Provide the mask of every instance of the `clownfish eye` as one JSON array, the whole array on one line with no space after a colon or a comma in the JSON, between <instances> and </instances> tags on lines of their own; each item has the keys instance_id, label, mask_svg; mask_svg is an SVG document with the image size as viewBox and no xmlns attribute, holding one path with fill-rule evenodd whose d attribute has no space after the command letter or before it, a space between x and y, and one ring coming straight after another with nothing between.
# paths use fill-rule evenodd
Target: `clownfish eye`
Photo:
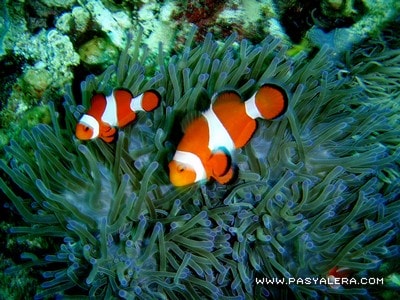
<instances>
[{"instance_id":1,"label":"clownfish eye","mask_svg":"<svg viewBox=\"0 0 400 300\"><path fill-rule=\"evenodd\" d=\"M88 126L85 126L84 129L85 133L86 132L90 129Z\"/></svg>"},{"instance_id":2,"label":"clownfish eye","mask_svg":"<svg viewBox=\"0 0 400 300\"><path fill-rule=\"evenodd\" d=\"M179 173L180 173L186 170L186 167L183 165L178 165L178 168L177 169Z\"/></svg>"}]
</instances>

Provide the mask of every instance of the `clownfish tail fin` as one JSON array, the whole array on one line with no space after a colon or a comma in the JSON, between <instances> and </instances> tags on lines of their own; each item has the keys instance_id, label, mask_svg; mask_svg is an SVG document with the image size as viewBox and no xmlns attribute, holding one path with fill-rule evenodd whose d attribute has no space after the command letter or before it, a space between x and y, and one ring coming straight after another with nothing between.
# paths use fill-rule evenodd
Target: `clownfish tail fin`
<instances>
[{"instance_id":1,"label":"clownfish tail fin","mask_svg":"<svg viewBox=\"0 0 400 300\"><path fill-rule=\"evenodd\" d=\"M252 119L258 118L262 118L270 120L278 117L285 113L287 109L288 103L288 98L287 94L283 88L279 86L272 84L263 84L259 89L252 97L245 102L246 112Z\"/></svg>"},{"instance_id":2,"label":"clownfish tail fin","mask_svg":"<svg viewBox=\"0 0 400 300\"><path fill-rule=\"evenodd\" d=\"M161 99L161 95L155 90L149 90L145 92L144 91L141 104L143 109L143 110L147 112L152 111L158 107L160 103Z\"/></svg>"}]
</instances>

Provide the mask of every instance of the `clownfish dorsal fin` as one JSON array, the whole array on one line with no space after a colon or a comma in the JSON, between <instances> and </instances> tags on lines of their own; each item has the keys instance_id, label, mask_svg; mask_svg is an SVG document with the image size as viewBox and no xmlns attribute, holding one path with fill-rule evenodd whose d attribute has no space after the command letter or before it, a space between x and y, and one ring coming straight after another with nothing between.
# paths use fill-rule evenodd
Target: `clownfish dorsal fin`
<instances>
[{"instance_id":1,"label":"clownfish dorsal fin","mask_svg":"<svg viewBox=\"0 0 400 300\"><path fill-rule=\"evenodd\" d=\"M105 97L106 97L104 93L98 92L100 93L96 93L91 97L90 101L90 105L92 105L92 106L97 103L105 101Z\"/></svg>"},{"instance_id":2,"label":"clownfish dorsal fin","mask_svg":"<svg viewBox=\"0 0 400 300\"><path fill-rule=\"evenodd\" d=\"M101 93L97 93L93 95L90 101L90 106L88 110L88 112L90 111L92 115L93 115L97 118L99 118L105 110L107 103L105 94Z\"/></svg>"},{"instance_id":3,"label":"clownfish dorsal fin","mask_svg":"<svg viewBox=\"0 0 400 300\"><path fill-rule=\"evenodd\" d=\"M243 104L242 98L239 93L234 90L225 90L227 91L218 92L213 95L211 101L213 107L220 105L232 105Z\"/></svg>"},{"instance_id":4,"label":"clownfish dorsal fin","mask_svg":"<svg viewBox=\"0 0 400 300\"><path fill-rule=\"evenodd\" d=\"M198 118L202 115L200 112L196 111L190 111L184 116L181 122L181 128L183 132L186 132L186 130L188 127L194 120Z\"/></svg>"}]
</instances>

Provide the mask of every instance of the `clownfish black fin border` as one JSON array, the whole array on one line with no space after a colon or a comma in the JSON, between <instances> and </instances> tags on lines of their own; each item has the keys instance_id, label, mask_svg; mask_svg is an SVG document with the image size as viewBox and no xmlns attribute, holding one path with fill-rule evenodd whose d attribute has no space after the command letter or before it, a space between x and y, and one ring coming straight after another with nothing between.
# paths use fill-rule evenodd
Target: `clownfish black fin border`
<instances>
[{"instance_id":1,"label":"clownfish black fin border","mask_svg":"<svg viewBox=\"0 0 400 300\"><path fill-rule=\"evenodd\" d=\"M157 97L159 101L158 106L161 103L162 97L161 93L158 90L154 89L149 89L144 91L143 90L142 94L149 92L154 93Z\"/></svg>"},{"instance_id":2,"label":"clownfish black fin border","mask_svg":"<svg viewBox=\"0 0 400 300\"><path fill-rule=\"evenodd\" d=\"M185 132L188 127L193 121L202 116L202 113L198 111L190 111L183 117L181 123L180 121L181 127L181 129L184 134Z\"/></svg>"},{"instance_id":3,"label":"clownfish black fin border","mask_svg":"<svg viewBox=\"0 0 400 300\"><path fill-rule=\"evenodd\" d=\"M226 173L220 177L226 176L227 173L229 173L229 171L232 171L232 177L223 183L219 182L218 178L212 177L211 177L213 181L214 181L221 185L227 185L234 184L237 180L239 177L239 169L237 165L233 163L231 163L230 168L228 168Z\"/></svg>"},{"instance_id":4,"label":"clownfish black fin border","mask_svg":"<svg viewBox=\"0 0 400 300\"><path fill-rule=\"evenodd\" d=\"M236 94L240 99L243 103L243 99L242 96L237 90L233 88L228 88L228 87L226 88L221 90L214 93L211 98L211 105L215 104L215 103L221 95L225 94L226 93Z\"/></svg>"},{"instance_id":5,"label":"clownfish black fin border","mask_svg":"<svg viewBox=\"0 0 400 300\"><path fill-rule=\"evenodd\" d=\"M222 185L230 184L236 181L239 175L238 168L238 167L234 162L234 160L231 153L224 147L220 147L218 148L212 152L213 155L217 153L223 153L227 158L227 166L222 175L217 177L211 176L213 180ZM232 177L224 183L221 183L219 179L227 175L231 170L232 174Z\"/></svg>"},{"instance_id":6,"label":"clownfish black fin border","mask_svg":"<svg viewBox=\"0 0 400 300\"><path fill-rule=\"evenodd\" d=\"M155 89L148 89L150 90L146 90L134 97L137 97L139 95L143 95L143 97L145 93L149 93L149 92L154 94L157 98L157 104L153 109L149 110L143 109L143 111L147 113L152 112L158 108L160 107L162 101L162 97L160 92L159 92Z\"/></svg>"},{"instance_id":7,"label":"clownfish black fin border","mask_svg":"<svg viewBox=\"0 0 400 300\"><path fill-rule=\"evenodd\" d=\"M132 99L134 97L134 93L128 88L122 87L118 87L120 88L113 88L112 92L115 93L113 92L117 90L121 91L125 91L128 92L131 96Z\"/></svg>"},{"instance_id":8,"label":"clownfish black fin border","mask_svg":"<svg viewBox=\"0 0 400 300\"><path fill-rule=\"evenodd\" d=\"M285 88L282 87L282 86L275 83L270 82L266 82L266 83L261 84L257 90L257 93L261 88L265 87L269 87L277 90L282 94L284 103L284 106L282 110L278 115L271 119L269 120L275 120L285 114L288 108L289 102L289 98L288 93Z\"/></svg>"}]
</instances>

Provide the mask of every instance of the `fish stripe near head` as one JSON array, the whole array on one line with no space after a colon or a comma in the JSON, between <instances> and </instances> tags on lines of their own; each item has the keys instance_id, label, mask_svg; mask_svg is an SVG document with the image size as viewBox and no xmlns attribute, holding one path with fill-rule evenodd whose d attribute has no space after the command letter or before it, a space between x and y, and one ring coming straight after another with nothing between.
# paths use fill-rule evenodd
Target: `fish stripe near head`
<instances>
[{"instance_id":1,"label":"fish stripe near head","mask_svg":"<svg viewBox=\"0 0 400 300\"><path fill-rule=\"evenodd\" d=\"M196 182L206 179L207 175L204 167L201 161L201 160L196 154L189 152L177 150L174 155L173 160L174 160L188 166L194 170L196 175L195 183Z\"/></svg>"},{"instance_id":2,"label":"fish stripe near head","mask_svg":"<svg viewBox=\"0 0 400 300\"><path fill-rule=\"evenodd\" d=\"M214 151L222 147L226 148L230 153L235 149L235 145L230 135L223 124L213 110L212 106L210 109L203 113L203 115L207 121L208 124L209 136L208 148L212 151Z\"/></svg>"},{"instance_id":3,"label":"fish stripe near head","mask_svg":"<svg viewBox=\"0 0 400 300\"><path fill-rule=\"evenodd\" d=\"M92 128L93 132L92 136L90 137L91 139L95 138L99 135L100 127L99 123L98 122L94 117L87 114L84 114L79 121L79 123L89 127Z\"/></svg>"},{"instance_id":4,"label":"fish stripe near head","mask_svg":"<svg viewBox=\"0 0 400 300\"><path fill-rule=\"evenodd\" d=\"M107 104L101 118L102 121L111 125L112 126L116 126L118 125L117 106L116 100L114 96L114 93L111 93L110 95L106 97L106 100Z\"/></svg>"}]
</instances>

